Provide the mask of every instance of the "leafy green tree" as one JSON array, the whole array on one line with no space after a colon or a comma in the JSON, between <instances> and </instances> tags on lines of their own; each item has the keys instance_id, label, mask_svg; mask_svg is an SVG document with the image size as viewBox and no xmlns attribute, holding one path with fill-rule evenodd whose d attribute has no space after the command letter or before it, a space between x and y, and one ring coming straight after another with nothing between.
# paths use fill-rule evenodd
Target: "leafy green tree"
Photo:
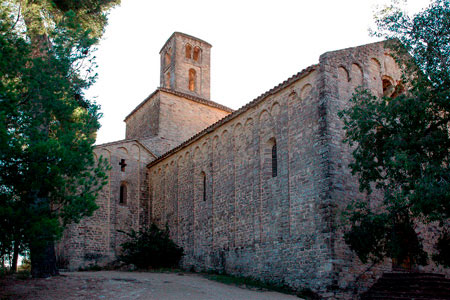
<instances>
[{"instance_id":1,"label":"leafy green tree","mask_svg":"<svg viewBox=\"0 0 450 300\"><path fill-rule=\"evenodd\" d=\"M12 246L16 263L19 251L30 251L33 277L45 277L57 274L54 241L60 236L64 226L71 222L77 222L85 216L91 215L96 208L95 199L105 182L106 163L101 158L96 164L93 155L93 145L100 115L98 106L85 98L83 93L95 80L94 64L92 50L103 32L106 21L106 11L120 1L97 0L65 1L35 0L23 1L7 0L0 5L0 164L2 171L0 175L0 251L10 251Z\"/></svg>"},{"instance_id":2,"label":"leafy green tree","mask_svg":"<svg viewBox=\"0 0 450 300\"><path fill-rule=\"evenodd\" d=\"M378 261L385 257L394 258L400 263L409 259L414 263L426 264L427 256L414 229L420 223L437 222L442 234L438 241L434 258L437 262L450 267L448 224L450 211L450 140L449 136L450 106L450 2L443 0L435 0L428 8L411 17L401 10L395 4L380 11L376 20L379 35L388 38L388 46L395 50L397 62L406 67L403 79L407 91L395 97L386 96L381 99L376 97L368 90L361 89L355 93L350 101L351 107L341 112L340 116L345 123L346 137L345 142L352 146L354 160L350 166L353 173L359 175L360 189L370 194L373 188L380 190L384 196L383 202L376 210L371 210L365 201L360 201L349 214L350 227L345 236L346 241L364 263L368 260Z\"/></svg>"}]
</instances>

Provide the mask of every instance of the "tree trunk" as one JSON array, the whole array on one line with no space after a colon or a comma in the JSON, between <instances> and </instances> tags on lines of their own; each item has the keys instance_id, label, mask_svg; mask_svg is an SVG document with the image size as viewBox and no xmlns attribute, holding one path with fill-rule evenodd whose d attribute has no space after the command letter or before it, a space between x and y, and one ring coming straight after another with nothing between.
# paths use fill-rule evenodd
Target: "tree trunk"
<instances>
[{"instance_id":1,"label":"tree trunk","mask_svg":"<svg viewBox=\"0 0 450 300\"><path fill-rule=\"evenodd\" d=\"M33 278L45 278L53 276L59 275L56 263L55 246L53 241L48 241L45 246L30 247L31 269L31 274Z\"/></svg>"},{"instance_id":2,"label":"tree trunk","mask_svg":"<svg viewBox=\"0 0 450 300\"><path fill-rule=\"evenodd\" d=\"M31 239L30 244L31 274L35 278L44 278L52 276L59 275L56 263L56 258L53 227L47 227L43 224L39 224L39 228ZM35 191L32 196L33 201L33 205L35 209L35 214L46 218L51 213L49 199L46 197L38 197L39 192Z\"/></svg>"},{"instance_id":3,"label":"tree trunk","mask_svg":"<svg viewBox=\"0 0 450 300\"><path fill-rule=\"evenodd\" d=\"M56 263L55 247L53 237L44 230L37 236L32 237L30 244L31 274L33 278L44 278L59 275ZM27 5L24 5L22 13L27 30L26 34L30 39L32 46L32 57L36 58L48 55L47 50L51 47L45 30L42 30L45 26L42 19L41 12L34 0L29 2ZM41 191L32 191L33 204L37 209L39 214L45 215L46 211L50 212L49 200L45 194L38 196ZM40 129L41 133L48 134L48 124L43 123ZM38 95L37 111L39 111L39 102L42 96Z\"/></svg>"},{"instance_id":4,"label":"tree trunk","mask_svg":"<svg viewBox=\"0 0 450 300\"><path fill-rule=\"evenodd\" d=\"M19 245L20 243L16 240L14 241L13 258L11 267L11 271L16 272L17 270L18 259L19 253Z\"/></svg>"}]
</instances>

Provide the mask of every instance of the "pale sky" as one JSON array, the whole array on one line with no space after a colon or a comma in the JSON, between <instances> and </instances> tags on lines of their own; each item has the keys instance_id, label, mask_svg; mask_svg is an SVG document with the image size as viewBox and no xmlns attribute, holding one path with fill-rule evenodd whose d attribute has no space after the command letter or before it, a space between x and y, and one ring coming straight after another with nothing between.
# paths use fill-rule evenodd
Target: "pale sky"
<instances>
[{"instance_id":1,"label":"pale sky","mask_svg":"<svg viewBox=\"0 0 450 300\"><path fill-rule=\"evenodd\" d=\"M103 116L101 120L102 127L98 133L97 144L124 139L125 135L124 117L159 86L160 59L159 51L171 34L176 31L195 36L212 44L211 55L211 100L232 108L237 109L306 67L318 62L319 56L326 52L378 41L369 35L368 28L373 26L373 13L376 6L391 2L387 0L242 0L213 1L209 0L122 0L122 4L111 12L105 34L96 52L99 76L95 85L86 93L88 97L93 98L101 105ZM410 11L416 12L429 5L429 0L409 0L406 5Z\"/></svg>"}]
</instances>

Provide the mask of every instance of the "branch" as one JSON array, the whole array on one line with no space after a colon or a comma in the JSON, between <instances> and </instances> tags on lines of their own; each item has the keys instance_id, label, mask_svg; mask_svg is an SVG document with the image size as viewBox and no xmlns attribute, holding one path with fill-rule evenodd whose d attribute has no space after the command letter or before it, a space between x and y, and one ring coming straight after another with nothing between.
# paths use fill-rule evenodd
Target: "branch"
<instances>
[{"instance_id":1,"label":"branch","mask_svg":"<svg viewBox=\"0 0 450 300\"><path fill-rule=\"evenodd\" d=\"M19 4L19 8L16 21L15 22L11 28L10 31L14 29L18 22L20 18L21 12L22 1L20 1Z\"/></svg>"}]
</instances>

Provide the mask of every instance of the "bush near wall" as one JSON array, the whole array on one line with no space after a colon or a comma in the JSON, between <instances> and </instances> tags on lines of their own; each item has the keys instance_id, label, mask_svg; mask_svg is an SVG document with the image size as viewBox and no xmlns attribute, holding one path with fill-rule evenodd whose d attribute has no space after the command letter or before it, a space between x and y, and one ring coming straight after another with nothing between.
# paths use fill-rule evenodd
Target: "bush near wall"
<instances>
[{"instance_id":1,"label":"bush near wall","mask_svg":"<svg viewBox=\"0 0 450 300\"><path fill-rule=\"evenodd\" d=\"M122 253L119 257L120 260L128 264L133 264L140 269L155 268L165 268L176 267L184 254L183 248L180 247L171 240L169 236L169 231L167 227L163 230L159 229L154 223L149 228L139 231L132 230L128 233L123 231L118 231L125 234L129 237L129 240L121 245L122 249Z\"/></svg>"}]
</instances>

